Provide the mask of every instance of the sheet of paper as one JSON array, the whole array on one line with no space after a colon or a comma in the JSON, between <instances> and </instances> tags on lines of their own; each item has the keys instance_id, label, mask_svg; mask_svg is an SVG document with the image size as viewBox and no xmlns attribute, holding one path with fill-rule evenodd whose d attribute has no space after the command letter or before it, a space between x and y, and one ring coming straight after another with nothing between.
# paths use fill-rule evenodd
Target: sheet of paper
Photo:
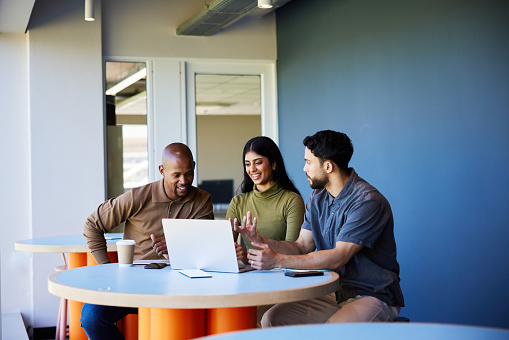
<instances>
[{"instance_id":1,"label":"sheet of paper","mask_svg":"<svg viewBox=\"0 0 509 340\"><path fill-rule=\"evenodd\" d=\"M186 270L179 270L179 273L191 278L208 278L212 277L212 275L204 271L197 269L188 269Z\"/></svg>"}]
</instances>

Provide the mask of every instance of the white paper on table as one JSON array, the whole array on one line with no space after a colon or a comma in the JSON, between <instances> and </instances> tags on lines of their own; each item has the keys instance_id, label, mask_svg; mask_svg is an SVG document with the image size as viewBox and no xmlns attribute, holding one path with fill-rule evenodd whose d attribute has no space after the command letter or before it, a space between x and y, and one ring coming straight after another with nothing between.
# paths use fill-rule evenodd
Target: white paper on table
<instances>
[{"instance_id":1,"label":"white paper on table","mask_svg":"<svg viewBox=\"0 0 509 340\"><path fill-rule=\"evenodd\" d=\"M178 272L188 277L193 278L208 278L212 277L212 275L204 271L197 269L189 269L185 270L178 270Z\"/></svg>"}]
</instances>

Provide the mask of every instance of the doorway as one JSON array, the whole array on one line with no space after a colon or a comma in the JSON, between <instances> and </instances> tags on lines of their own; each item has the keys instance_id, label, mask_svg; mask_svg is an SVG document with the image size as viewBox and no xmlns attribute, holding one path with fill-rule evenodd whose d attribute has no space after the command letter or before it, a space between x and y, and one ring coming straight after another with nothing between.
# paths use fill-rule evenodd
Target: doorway
<instances>
[{"instance_id":1,"label":"doorway","mask_svg":"<svg viewBox=\"0 0 509 340\"><path fill-rule=\"evenodd\" d=\"M239 187L243 177L243 164L242 153L245 143L252 137L261 135L270 137L278 144L277 100L275 62L223 61L219 62L195 61L188 61L184 63L185 71L186 97L185 113L186 121L186 140L193 153L198 158L194 185L212 191L215 218L224 218L231 199ZM220 190L214 188L210 189L210 185L221 188ZM224 191L228 195L221 195Z\"/></svg>"},{"instance_id":2,"label":"doorway","mask_svg":"<svg viewBox=\"0 0 509 340\"><path fill-rule=\"evenodd\" d=\"M196 110L197 160L198 186L211 194L214 208L214 213L217 218L224 218L229 204L233 196L237 193L243 178L243 168L242 151L245 144L250 138L261 135L261 84L259 75L237 75L195 74L196 92Z\"/></svg>"}]
</instances>

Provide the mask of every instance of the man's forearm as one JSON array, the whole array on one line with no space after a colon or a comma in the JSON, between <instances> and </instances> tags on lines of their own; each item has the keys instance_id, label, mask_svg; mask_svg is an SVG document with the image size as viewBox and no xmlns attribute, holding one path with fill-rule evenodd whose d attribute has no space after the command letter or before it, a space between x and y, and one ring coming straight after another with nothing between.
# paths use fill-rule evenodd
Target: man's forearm
<instances>
[{"instance_id":1,"label":"man's forearm","mask_svg":"<svg viewBox=\"0 0 509 340\"><path fill-rule=\"evenodd\" d=\"M103 249L92 252L93 257L97 264L100 264L111 263L107 250L101 250Z\"/></svg>"},{"instance_id":2,"label":"man's forearm","mask_svg":"<svg viewBox=\"0 0 509 340\"><path fill-rule=\"evenodd\" d=\"M337 242L336 247L332 249L326 250L314 251L301 255L276 254L276 263L279 268L306 269L322 269L339 271L347 264L356 253L360 251L363 247L353 243L345 242Z\"/></svg>"},{"instance_id":3,"label":"man's forearm","mask_svg":"<svg viewBox=\"0 0 509 340\"><path fill-rule=\"evenodd\" d=\"M102 264L111 262L107 253L107 244L106 240L104 236L104 232L91 222L90 217L84 225L84 235L87 241L87 245L95 260L98 264Z\"/></svg>"},{"instance_id":4,"label":"man's forearm","mask_svg":"<svg viewBox=\"0 0 509 340\"><path fill-rule=\"evenodd\" d=\"M269 245L276 253L288 255L300 255L306 253L301 248L296 242L288 241L277 241L272 239L264 238L263 237L263 241L259 243L264 243Z\"/></svg>"},{"instance_id":5,"label":"man's forearm","mask_svg":"<svg viewBox=\"0 0 509 340\"><path fill-rule=\"evenodd\" d=\"M277 259L277 267L282 268L298 269L311 270L339 270L338 262L334 255L331 253L328 254L329 251L317 251L306 254L298 255L278 254Z\"/></svg>"}]
</instances>

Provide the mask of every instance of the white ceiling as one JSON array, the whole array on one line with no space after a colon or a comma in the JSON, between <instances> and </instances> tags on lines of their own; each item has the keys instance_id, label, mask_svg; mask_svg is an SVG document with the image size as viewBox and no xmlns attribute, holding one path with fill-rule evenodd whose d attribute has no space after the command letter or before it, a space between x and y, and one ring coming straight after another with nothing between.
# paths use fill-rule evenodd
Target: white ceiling
<instances>
[{"instance_id":1,"label":"white ceiling","mask_svg":"<svg viewBox=\"0 0 509 340\"><path fill-rule=\"evenodd\" d=\"M35 1L36 0L0 0L0 33L24 33L28 25L30 17ZM253 17L261 17L284 5L292 0L273 0L274 7L271 9L260 9L256 7L251 10L247 15ZM193 15L193 13L189 13L189 17ZM208 3L204 0L204 4ZM184 21L187 18L183 18Z\"/></svg>"},{"instance_id":2,"label":"white ceiling","mask_svg":"<svg viewBox=\"0 0 509 340\"><path fill-rule=\"evenodd\" d=\"M260 77L251 75L208 75L197 75L195 80L196 86L196 112L198 115L203 114L211 115L211 114L234 115L261 115L260 107L261 101L260 96L261 90Z\"/></svg>"},{"instance_id":3,"label":"white ceiling","mask_svg":"<svg viewBox=\"0 0 509 340\"><path fill-rule=\"evenodd\" d=\"M0 0L0 33L24 33L26 30L35 1L36 0Z\"/></svg>"}]
</instances>

